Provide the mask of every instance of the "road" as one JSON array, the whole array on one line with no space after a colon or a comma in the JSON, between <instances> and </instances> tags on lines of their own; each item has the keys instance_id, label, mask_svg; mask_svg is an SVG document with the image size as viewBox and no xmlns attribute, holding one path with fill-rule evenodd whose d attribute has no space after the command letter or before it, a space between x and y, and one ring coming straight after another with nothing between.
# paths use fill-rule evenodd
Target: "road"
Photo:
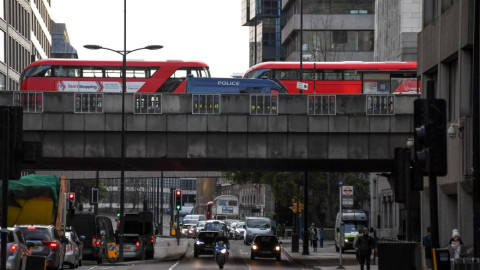
<instances>
[{"instance_id":1,"label":"road","mask_svg":"<svg viewBox=\"0 0 480 270\"><path fill-rule=\"evenodd\" d=\"M84 270L90 269L101 270L113 269L118 270L140 269L144 270L157 269L176 270L199 269L218 269L218 267L212 256L208 255L202 255L197 258L193 258L193 240L187 240L189 245L184 256L179 259L167 260L156 259L144 261L128 261L121 264L112 264L96 265L92 262L85 261L83 266L77 269ZM250 251L249 246L244 245L242 241L231 241L230 255L229 260L223 269L241 270L268 269L305 269L300 266L293 263L289 262L285 254L282 254L282 260L278 262L273 258L259 258L252 261L250 258ZM155 258L157 258L157 250Z\"/></svg>"}]
</instances>

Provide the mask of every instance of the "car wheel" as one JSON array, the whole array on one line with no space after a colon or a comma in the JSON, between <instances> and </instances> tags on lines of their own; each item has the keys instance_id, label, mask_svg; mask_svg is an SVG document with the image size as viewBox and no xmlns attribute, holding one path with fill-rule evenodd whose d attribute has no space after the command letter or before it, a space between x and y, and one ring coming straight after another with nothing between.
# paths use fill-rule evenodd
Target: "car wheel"
<instances>
[{"instance_id":1,"label":"car wheel","mask_svg":"<svg viewBox=\"0 0 480 270\"><path fill-rule=\"evenodd\" d=\"M251 253L251 260L255 260L255 257L253 253Z\"/></svg>"},{"instance_id":2,"label":"car wheel","mask_svg":"<svg viewBox=\"0 0 480 270\"><path fill-rule=\"evenodd\" d=\"M198 254L199 256L198 252L199 251L194 250L194 258L198 258Z\"/></svg>"},{"instance_id":3,"label":"car wheel","mask_svg":"<svg viewBox=\"0 0 480 270\"><path fill-rule=\"evenodd\" d=\"M277 256L276 259L276 261L281 261L281 256Z\"/></svg>"}]
</instances>

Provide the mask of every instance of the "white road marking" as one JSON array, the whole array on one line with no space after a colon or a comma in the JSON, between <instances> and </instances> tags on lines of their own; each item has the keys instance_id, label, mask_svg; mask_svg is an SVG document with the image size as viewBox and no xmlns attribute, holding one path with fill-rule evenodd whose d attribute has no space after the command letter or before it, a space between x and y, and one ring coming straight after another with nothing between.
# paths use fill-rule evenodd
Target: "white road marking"
<instances>
[{"instance_id":1,"label":"white road marking","mask_svg":"<svg viewBox=\"0 0 480 270\"><path fill-rule=\"evenodd\" d=\"M169 268L168 270L172 270L174 268L178 265L180 261L177 261L174 265Z\"/></svg>"}]
</instances>

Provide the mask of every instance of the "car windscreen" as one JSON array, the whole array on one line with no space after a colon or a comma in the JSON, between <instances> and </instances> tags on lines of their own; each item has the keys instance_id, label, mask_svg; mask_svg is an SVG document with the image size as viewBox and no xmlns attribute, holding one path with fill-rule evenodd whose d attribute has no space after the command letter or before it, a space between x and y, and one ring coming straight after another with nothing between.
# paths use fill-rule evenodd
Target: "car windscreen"
<instances>
[{"instance_id":1,"label":"car windscreen","mask_svg":"<svg viewBox=\"0 0 480 270\"><path fill-rule=\"evenodd\" d=\"M211 240L213 241L218 234L218 232L202 232L198 234L197 239L200 240L204 241L205 240Z\"/></svg>"},{"instance_id":2,"label":"car windscreen","mask_svg":"<svg viewBox=\"0 0 480 270\"><path fill-rule=\"evenodd\" d=\"M247 227L249 228L266 229L270 228L270 220L264 219L249 219L245 222L247 223Z\"/></svg>"},{"instance_id":3,"label":"car windscreen","mask_svg":"<svg viewBox=\"0 0 480 270\"><path fill-rule=\"evenodd\" d=\"M225 224L223 223L208 223L205 225L205 229L208 231L220 231L225 230Z\"/></svg>"},{"instance_id":4,"label":"car windscreen","mask_svg":"<svg viewBox=\"0 0 480 270\"><path fill-rule=\"evenodd\" d=\"M277 244L278 242L277 238L276 237L268 236L257 236L255 239L255 243L260 244Z\"/></svg>"},{"instance_id":5,"label":"car windscreen","mask_svg":"<svg viewBox=\"0 0 480 270\"><path fill-rule=\"evenodd\" d=\"M26 240L32 240L47 241L53 239L53 237L50 232L48 228L28 227L22 227L20 229Z\"/></svg>"},{"instance_id":6,"label":"car windscreen","mask_svg":"<svg viewBox=\"0 0 480 270\"><path fill-rule=\"evenodd\" d=\"M124 243L130 243L137 244L135 243L139 241L139 237L137 236L124 236Z\"/></svg>"},{"instance_id":7,"label":"car windscreen","mask_svg":"<svg viewBox=\"0 0 480 270\"><path fill-rule=\"evenodd\" d=\"M345 229L345 233L359 232L365 225L366 224L349 223L345 223L344 227Z\"/></svg>"}]
</instances>

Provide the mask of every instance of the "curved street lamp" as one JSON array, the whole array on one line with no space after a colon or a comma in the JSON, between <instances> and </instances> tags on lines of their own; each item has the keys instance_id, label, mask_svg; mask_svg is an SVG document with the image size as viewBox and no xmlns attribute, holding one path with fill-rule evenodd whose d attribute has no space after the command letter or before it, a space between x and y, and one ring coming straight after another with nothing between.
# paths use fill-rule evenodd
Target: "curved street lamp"
<instances>
[{"instance_id":1,"label":"curved street lamp","mask_svg":"<svg viewBox=\"0 0 480 270\"><path fill-rule=\"evenodd\" d=\"M126 56L130 53L141 50L156 50L164 48L162 45L150 45L132 50L116 50L100 46L100 45L91 45L84 45L84 48L93 50L97 50L101 49L111 51L122 55L122 109L121 116L122 114L121 123L121 165L120 188L120 217L121 225L119 229L119 261L123 261L123 222L125 197L125 176L124 178L125 164L125 103L126 81Z\"/></svg>"}]
</instances>

